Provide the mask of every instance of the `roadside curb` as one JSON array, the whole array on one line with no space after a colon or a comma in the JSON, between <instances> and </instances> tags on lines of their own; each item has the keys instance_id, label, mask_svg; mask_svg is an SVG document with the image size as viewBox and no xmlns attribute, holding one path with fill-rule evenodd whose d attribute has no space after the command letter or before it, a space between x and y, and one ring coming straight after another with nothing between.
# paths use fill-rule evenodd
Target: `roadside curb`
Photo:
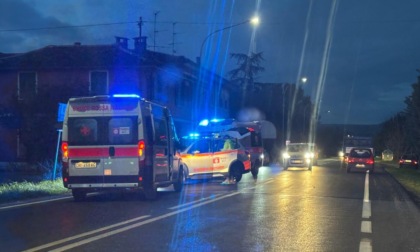
<instances>
[{"instance_id":1,"label":"roadside curb","mask_svg":"<svg viewBox=\"0 0 420 252\"><path fill-rule=\"evenodd\" d=\"M420 210L420 197L416 194L408 189L395 177L389 172L385 169L387 167L396 168L396 166L392 164L388 164L384 163L381 162L382 167L384 171L388 174L400 185L410 198Z\"/></svg>"}]
</instances>

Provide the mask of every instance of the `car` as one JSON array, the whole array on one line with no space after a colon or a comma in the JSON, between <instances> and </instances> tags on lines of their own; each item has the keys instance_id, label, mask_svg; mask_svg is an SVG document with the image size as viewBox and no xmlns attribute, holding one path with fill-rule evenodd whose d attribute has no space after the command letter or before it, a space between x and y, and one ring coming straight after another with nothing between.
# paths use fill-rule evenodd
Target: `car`
<instances>
[{"instance_id":1,"label":"car","mask_svg":"<svg viewBox=\"0 0 420 252\"><path fill-rule=\"evenodd\" d=\"M374 158L374 154L373 154L371 149L370 148L366 148L360 147L362 148L352 148L349 153L346 162L346 171L349 173L353 171L368 171L371 173L375 172L374 171L374 165L375 163Z\"/></svg>"},{"instance_id":2,"label":"car","mask_svg":"<svg viewBox=\"0 0 420 252\"><path fill-rule=\"evenodd\" d=\"M213 134L210 136L201 136L190 144L187 148L180 153L181 155L182 161L185 166L186 176L189 179L206 179L220 177L228 179L233 182L238 182L242 179L242 175L251 171L251 162L249 153L246 150L240 143L238 139L222 133L220 134Z\"/></svg>"},{"instance_id":3,"label":"car","mask_svg":"<svg viewBox=\"0 0 420 252\"><path fill-rule=\"evenodd\" d=\"M315 144L311 143L290 143L286 145L286 150L283 154L283 162L284 170L288 170L289 167L303 167L309 169L307 170L312 170L312 165L317 165L318 153L317 149Z\"/></svg>"},{"instance_id":4,"label":"car","mask_svg":"<svg viewBox=\"0 0 420 252\"><path fill-rule=\"evenodd\" d=\"M417 169L418 169L419 165L419 159L418 155L412 154L404 154L406 155L402 155L399 160L399 168L405 167L406 166L411 167Z\"/></svg>"}]
</instances>

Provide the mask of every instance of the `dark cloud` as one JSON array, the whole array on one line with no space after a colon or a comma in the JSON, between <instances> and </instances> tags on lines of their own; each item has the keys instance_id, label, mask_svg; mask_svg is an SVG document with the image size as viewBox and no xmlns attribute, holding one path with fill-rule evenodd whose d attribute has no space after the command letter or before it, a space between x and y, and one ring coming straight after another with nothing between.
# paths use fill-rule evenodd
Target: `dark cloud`
<instances>
[{"instance_id":1,"label":"dark cloud","mask_svg":"<svg viewBox=\"0 0 420 252\"><path fill-rule=\"evenodd\" d=\"M250 18L256 11L257 0L198 1L172 0L88 0L1 0L0 5L0 37L2 41L0 52L22 52L39 48L51 44L71 44L77 40L85 44L111 44L114 36L138 37L137 21L141 15L144 21L141 34L148 36L149 49L155 49L162 52L183 55L193 60L200 54L200 48L206 36L214 31ZM418 73L414 70L420 67L420 50L418 46L420 25L418 14L420 4L419 0L337 0L338 5L332 39L332 44L327 69L327 74L323 89L321 113L324 122L369 123L378 123L404 108L404 99L411 91L410 83L414 82ZM327 34L328 22L333 0L293 0L271 1L260 1L261 25L257 28L255 41L251 41L252 27L246 24L214 34L204 43L203 64L224 76L236 65L229 57L230 53L247 53L251 45L256 45L256 51L263 51L265 72L256 79L262 82L295 82L298 78L299 67L303 67L301 74L309 78L304 88L306 93L314 97L317 90L321 88L319 80ZM73 26L113 22L128 22L125 24L59 29L5 32L4 30L44 27ZM304 49L305 32L309 36ZM302 50L305 49L305 56L301 62ZM312 1L312 10L308 11ZM169 45L175 40L175 46Z\"/></svg>"},{"instance_id":2,"label":"dark cloud","mask_svg":"<svg viewBox=\"0 0 420 252\"><path fill-rule=\"evenodd\" d=\"M36 49L51 44L70 43L76 39L85 37L84 32L76 28L56 29L38 29L38 28L71 26L71 22L64 22L55 17L53 12L48 16L43 15L32 6L32 5L20 0L2 0L0 3L0 16L2 17L0 20L0 39L2 41L1 51L6 52L19 52Z\"/></svg>"}]
</instances>

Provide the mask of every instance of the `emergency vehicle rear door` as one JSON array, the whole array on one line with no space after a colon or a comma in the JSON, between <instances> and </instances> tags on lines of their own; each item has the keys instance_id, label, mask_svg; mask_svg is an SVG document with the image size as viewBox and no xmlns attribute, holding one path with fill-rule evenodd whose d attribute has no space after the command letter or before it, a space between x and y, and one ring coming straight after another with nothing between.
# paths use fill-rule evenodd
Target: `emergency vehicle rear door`
<instances>
[{"instance_id":1,"label":"emergency vehicle rear door","mask_svg":"<svg viewBox=\"0 0 420 252\"><path fill-rule=\"evenodd\" d=\"M163 107L157 106L152 106L152 116L154 132L153 141L153 160L154 158L153 166L155 174L155 179L157 182L162 181L168 181L170 178L170 170L172 165L170 162L170 152L169 154L170 146L170 141L171 141L169 133L169 118L167 117L167 113Z\"/></svg>"}]
</instances>

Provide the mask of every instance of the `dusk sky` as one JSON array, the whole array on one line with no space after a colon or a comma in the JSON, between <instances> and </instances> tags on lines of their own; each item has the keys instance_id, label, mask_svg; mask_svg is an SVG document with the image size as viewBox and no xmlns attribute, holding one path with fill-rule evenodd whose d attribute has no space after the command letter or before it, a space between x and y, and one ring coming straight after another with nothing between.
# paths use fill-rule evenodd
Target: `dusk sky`
<instances>
[{"instance_id":1,"label":"dusk sky","mask_svg":"<svg viewBox=\"0 0 420 252\"><path fill-rule=\"evenodd\" d=\"M39 0L0 0L0 53L26 52L50 45L70 45L76 42L89 45L114 43L114 36L133 38L139 35L137 23L140 17L144 18L143 35L148 37L149 50L184 56L195 61L200 53L200 48L206 36L213 31L242 22L257 14L261 22L256 28L247 23L214 34L204 43L203 63L207 68L214 69L222 76L227 77L227 72L235 67L235 61L229 58L229 53L263 52L265 72L260 74L257 81L271 83L295 83L302 77L309 78L304 87L305 93L321 104L319 109L322 123L371 124L381 123L405 108L404 98L411 94L411 84L416 82L420 65L420 0L323 0L319 1L303 0L195 0Z\"/></svg>"}]
</instances>

